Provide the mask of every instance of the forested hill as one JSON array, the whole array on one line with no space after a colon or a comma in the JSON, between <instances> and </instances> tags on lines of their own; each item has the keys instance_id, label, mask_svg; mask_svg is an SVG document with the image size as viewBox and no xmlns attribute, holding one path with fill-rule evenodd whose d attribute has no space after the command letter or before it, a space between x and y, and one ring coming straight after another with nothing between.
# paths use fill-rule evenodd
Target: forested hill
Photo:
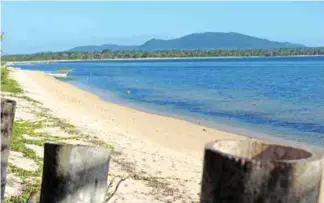
<instances>
[{"instance_id":1,"label":"forested hill","mask_svg":"<svg viewBox=\"0 0 324 203\"><path fill-rule=\"evenodd\" d=\"M115 51L133 50L140 51L154 51L177 50L203 50L226 49L266 49L289 48L298 48L305 47L304 45L291 43L287 42L280 42L272 41L242 34L238 33L231 32L227 33L221 32L208 32L204 33L197 33L184 36L180 38L173 39L167 40L156 39L152 39L148 41L141 45L135 46L125 46L112 44L108 44L97 46L79 46L68 50L72 52L81 51L87 51L91 52L108 50Z\"/></svg>"},{"instance_id":2,"label":"forested hill","mask_svg":"<svg viewBox=\"0 0 324 203\"><path fill-rule=\"evenodd\" d=\"M168 51L113 51L91 52L50 52L33 54L23 55L10 55L2 56L2 61L33 61L56 60L94 60L107 59L130 58L172 58L201 57L239 57L262 56L285 56L308 55L324 55L324 47L317 48L304 48L282 49L266 49L232 50L190 50Z\"/></svg>"}]
</instances>

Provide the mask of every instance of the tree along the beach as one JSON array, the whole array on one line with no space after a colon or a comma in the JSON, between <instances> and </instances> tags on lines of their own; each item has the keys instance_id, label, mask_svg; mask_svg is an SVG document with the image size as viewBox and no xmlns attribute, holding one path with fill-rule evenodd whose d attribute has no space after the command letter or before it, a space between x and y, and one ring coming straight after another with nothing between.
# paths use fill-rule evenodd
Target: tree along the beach
<instances>
[{"instance_id":1,"label":"tree along the beach","mask_svg":"<svg viewBox=\"0 0 324 203\"><path fill-rule=\"evenodd\" d=\"M316 55L324 55L324 47L319 47L317 48L297 48L289 49L265 49L233 50L179 50L157 51L140 51L136 50L130 51L115 51L105 50L101 52L71 52L67 51L63 52L45 52L33 54L10 55L6 55L1 58L5 61L31 61L54 60L76 60L74 59L85 60L91 59L95 60L106 59L131 58L175 58L198 57L240 57L263 56L267 57L274 56L288 56L305 55L309 56Z\"/></svg>"}]
</instances>

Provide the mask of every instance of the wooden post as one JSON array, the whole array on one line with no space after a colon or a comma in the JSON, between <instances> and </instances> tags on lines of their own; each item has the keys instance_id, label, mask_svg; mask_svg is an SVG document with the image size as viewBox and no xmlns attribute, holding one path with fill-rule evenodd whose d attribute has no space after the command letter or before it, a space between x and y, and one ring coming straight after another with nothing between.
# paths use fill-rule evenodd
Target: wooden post
<instances>
[{"instance_id":1,"label":"wooden post","mask_svg":"<svg viewBox=\"0 0 324 203\"><path fill-rule=\"evenodd\" d=\"M294 203L318 203L322 170L321 166L322 162L321 155L310 150L306 150L284 146L268 144L252 140L223 140L210 143L206 145L205 150L203 173L200 203Z\"/></svg>"},{"instance_id":2,"label":"wooden post","mask_svg":"<svg viewBox=\"0 0 324 203\"><path fill-rule=\"evenodd\" d=\"M5 193L6 180L7 168L9 154L10 144L10 140L12 132L13 124L15 115L16 103L15 101L3 98L1 98L1 202L3 202Z\"/></svg>"},{"instance_id":3,"label":"wooden post","mask_svg":"<svg viewBox=\"0 0 324 203\"><path fill-rule=\"evenodd\" d=\"M44 149L44 161L42 183L41 190L40 203L68 203L72 202L85 203L99 203L104 202L110 158L111 151L105 148L79 145L66 145L46 143Z\"/></svg>"}]
</instances>

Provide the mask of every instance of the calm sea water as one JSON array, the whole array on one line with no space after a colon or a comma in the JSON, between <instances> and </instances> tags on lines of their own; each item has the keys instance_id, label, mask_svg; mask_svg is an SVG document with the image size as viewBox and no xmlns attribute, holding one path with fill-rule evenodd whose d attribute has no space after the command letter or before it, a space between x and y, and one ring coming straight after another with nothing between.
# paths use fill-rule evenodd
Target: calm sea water
<instances>
[{"instance_id":1,"label":"calm sea water","mask_svg":"<svg viewBox=\"0 0 324 203\"><path fill-rule=\"evenodd\" d=\"M276 137L324 146L324 56L316 57L288 57L244 58L197 59L143 60L93 61L64 62L45 64L16 64L19 68L47 71L52 71L62 68L71 68L75 71L69 74L73 78L68 82L94 93L107 100L152 112L181 118L211 126L244 134L263 135L267 134ZM125 93L129 90L130 94Z\"/></svg>"}]
</instances>

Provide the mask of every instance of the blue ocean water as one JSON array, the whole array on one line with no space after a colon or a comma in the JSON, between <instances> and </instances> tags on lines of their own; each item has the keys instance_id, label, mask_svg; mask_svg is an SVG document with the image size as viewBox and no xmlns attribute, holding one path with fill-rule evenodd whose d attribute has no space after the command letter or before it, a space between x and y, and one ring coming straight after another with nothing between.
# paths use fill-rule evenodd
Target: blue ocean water
<instances>
[{"instance_id":1,"label":"blue ocean water","mask_svg":"<svg viewBox=\"0 0 324 203\"><path fill-rule=\"evenodd\" d=\"M69 74L73 79L68 82L94 93L107 100L125 105L160 114L183 118L194 122L243 134L264 134L296 141L324 146L324 56L308 57L222 58L204 59L177 59L88 61L26 64L15 64L19 68L47 71L52 71L62 68L72 68L73 72ZM130 94L125 93L129 90Z\"/></svg>"}]
</instances>

